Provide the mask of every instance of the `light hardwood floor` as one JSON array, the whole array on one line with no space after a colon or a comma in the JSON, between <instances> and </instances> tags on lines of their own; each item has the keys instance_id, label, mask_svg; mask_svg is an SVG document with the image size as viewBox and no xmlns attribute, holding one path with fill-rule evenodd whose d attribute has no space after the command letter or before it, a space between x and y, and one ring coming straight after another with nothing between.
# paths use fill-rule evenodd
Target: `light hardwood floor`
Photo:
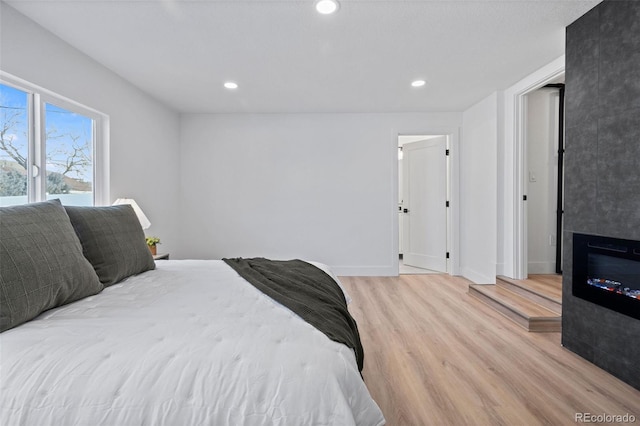
<instances>
[{"instance_id":1,"label":"light hardwood floor","mask_svg":"<svg viewBox=\"0 0 640 426\"><path fill-rule=\"evenodd\" d=\"M399 277L340 277L341 281L354 299L349 308L358 323L365 352L364 379L372 395L386 416L388 426L469 425L576 425L575 413L619 415L632 414L640 424L640 392L560 346L560 333L529 333L487 306L467 294L469 282L461 278L444 275L403 275Z\"/></svg>"},{"instance_id":2,"label":"light hardwood floor","mask_svg":"<svg viewBox=\"0 0 640 426\"><path fill-rule=\"evenodd\" d=\"M562 296L562 275L556 274L532 274L527 279L518 281L522 283L529 288L537 291L561 302Z\"/></svg>"}]
</instances>

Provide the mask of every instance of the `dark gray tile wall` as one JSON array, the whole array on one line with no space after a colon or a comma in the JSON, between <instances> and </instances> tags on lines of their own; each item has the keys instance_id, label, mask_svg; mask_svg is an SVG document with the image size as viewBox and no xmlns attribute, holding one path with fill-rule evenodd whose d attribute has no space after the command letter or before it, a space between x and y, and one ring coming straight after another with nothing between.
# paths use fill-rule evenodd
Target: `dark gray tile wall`
<instances>
[{"instance_id":1,"label":"dark gray tile wall","mask_svg":"<svg viewBox=\"0 0 640 426\"><path fill-rule=\"evenodd\" d=\"M640 321L572 296L572 237L574 232L640 240L640 1L605 0L567 28L566 47L566 106L565 195L563 289L563 322L562 341L564 346L640 390Z\"/></svg>"}]
</instances>

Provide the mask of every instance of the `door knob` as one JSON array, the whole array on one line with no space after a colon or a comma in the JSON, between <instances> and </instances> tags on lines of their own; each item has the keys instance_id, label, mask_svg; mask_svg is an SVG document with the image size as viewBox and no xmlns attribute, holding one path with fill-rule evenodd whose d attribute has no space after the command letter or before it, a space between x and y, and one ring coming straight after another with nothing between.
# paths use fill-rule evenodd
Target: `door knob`
<instances>
[{"instance_id":1,"label":"door knob","mask_svg":"<svg viewBox=\"0 0 640 426\"><path fill-rule=\"evenodd\" d=\"M409 211L409 209L405 208L404 208L403 212L406 213L410 212Z\"/></svg>"}]
</instances>

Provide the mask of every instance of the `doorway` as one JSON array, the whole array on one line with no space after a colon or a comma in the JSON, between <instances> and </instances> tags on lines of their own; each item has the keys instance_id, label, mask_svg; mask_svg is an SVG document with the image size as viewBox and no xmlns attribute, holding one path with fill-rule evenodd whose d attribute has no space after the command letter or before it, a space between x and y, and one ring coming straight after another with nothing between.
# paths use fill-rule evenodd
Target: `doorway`
<instances>
[{"instance_id":1,"label":"doorway","mask_svg":"<svg viewBox=\"0 0 640 426\"><path fill-rule=\"evenodd\" d=\"M448 244L449 170L449 137L445 135L400 135L398 139L398 165L399 261L399 274L423 274L448 272L448 261L449 257Z\"/></svg>"},{"instance_id":2,"label":"doorway","mask_svg":"<svg viewBox=\"0 0 640 426\"><path fill-rule=\"evenodd\" d=\"M503 213L503 222L499 229L498 257L501 261L497 265L497 273L513 279L520 280L526 279L528 275L527 270L526 242L527 226L526 217L527 165L525 161L525 139L526 109L525 105L526 95L548 84L563 81L565 73L565 59L563 55L504 91L504 110L503 145L500 153L503 157L498 162L504 165L504 179L499 180L499 190L503 195L503 199L498 201Z\"/></svg>"},{"instance_id":3,"label":"doorway","mask_svg":"<svg viewBox=\"0 0 640 426\"><path fill-rule=\"evenodd\" d=\"M526 274L552 274L561 273L562 247L563 184L562 173L563 169L564 97L563 78L532 91L525 95L525 160L526 168L525 172L526 216Z\"/></svg>"}]
</instances>

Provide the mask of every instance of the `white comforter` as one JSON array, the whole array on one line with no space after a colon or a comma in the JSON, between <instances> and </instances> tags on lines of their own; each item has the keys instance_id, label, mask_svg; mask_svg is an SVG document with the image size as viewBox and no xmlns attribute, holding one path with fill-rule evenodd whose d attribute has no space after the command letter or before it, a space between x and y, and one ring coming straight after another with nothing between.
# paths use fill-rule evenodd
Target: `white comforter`
<instances>
[{"instance_id":1,"label":"white comforter","mask_svg":"<svg viewBox=\"0 0 640 426\"><path fill-rule=\"evenodd\" d=\"M96 295L45 313L36 319L0 335L0 425L11 425L155 425L210 425L214 426L269 425L319 425L336 426L385 424L382 414L359 375L353 351L344 345L334 342L291 312L256 289L221 261L158 261L157 269L126 280Z\"/></svg>"}]
</instances>

